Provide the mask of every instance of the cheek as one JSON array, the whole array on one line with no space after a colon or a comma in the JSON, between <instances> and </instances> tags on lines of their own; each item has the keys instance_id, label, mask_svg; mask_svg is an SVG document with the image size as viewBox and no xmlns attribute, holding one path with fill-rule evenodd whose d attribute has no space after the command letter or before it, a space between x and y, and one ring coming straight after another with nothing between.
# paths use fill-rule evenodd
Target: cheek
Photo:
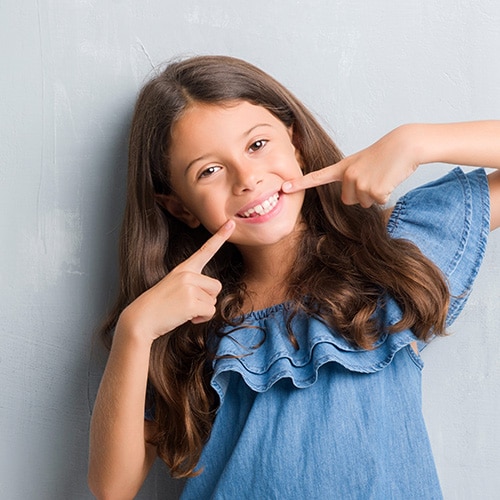
<instances>
[{"instance_id":1,"label":"cheek","mask_svg":"<svg viewBox=\"0 0 500 500\"><path fill-rule=\"evenodd\" d=\"M191 212L195 215L205 228L211 232L215 232L225 221L225 215L223 203L219 201L217 195L213 194L214 195L199 197L197 200L196 206L191 206Z\"/></svg>"},{"instance_id":2,"label":"cheek","mask_svg":"<svg viewBox=\"0 0 500 500\"><path fill-rule=\"evenodd\" d=\"M295 159L298 165L299 170L303 173L304 166L304 162L300 152L297 150L295 150Z\"/></svg>"},{"instance_id":3,"label":"cheek","mask_svg":"<svg viewBox=\"0 0 500 500\"><path fill-rule=\"evenodd\" d=\"M285 177L290 178L299 177L303 176L302 163L297 159L295 155L287 157L288 158L284 159L283 166Z\"/></svg>"},{"instance_id":4,"label":"cheek","mask_svg":"<svg viewBox=\"0 0 500 500\"><path fill-rule=\"evenodd\" d=\"M303 170L303 164L304 164L302 156L300 151L292 142L290 143L291 149L291 154L298 165L299 170Z\"/></svg>"},{"instance_id":5,"label":"cheek","mask_svg":"<svg viewBox=\"0 0 500 500\"><path fill-rule=\"evenodd\" d=\"M294 202L298 208L299 216L301 214L305 197L305 191L301 191L294 193L295 196L293 202L294 200Z\"/></svg>"}]
</instances>

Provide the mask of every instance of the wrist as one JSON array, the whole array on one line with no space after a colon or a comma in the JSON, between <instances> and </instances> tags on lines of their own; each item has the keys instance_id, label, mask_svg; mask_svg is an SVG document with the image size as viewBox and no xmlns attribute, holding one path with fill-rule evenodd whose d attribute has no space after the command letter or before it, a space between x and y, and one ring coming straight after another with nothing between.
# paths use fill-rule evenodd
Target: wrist
<instances>
[{"instance_id":1,"label":"wrist","mask_svg":"<svg viewBox=\"0 0 500 500\"><path fill-rule=\"evenodd\" d=\"M129 316L127 309L125 309L121 314L118 320L113 337L113 346L117 343L124 344L133 344L135 348L149 350L154 340L144 329L139 327Z\"/></svg>"},{"instance_id":2,"label":"wrist","mask_svg":"<svg viewBox=\"0 0 500 500\"><path fill-rule=\"evenodd\" d=\"M427 159L429 155L428 147L429 143L426 139L428 132L426 124L412 123L399 126L395 130L400 150L404 152L404 157L416 168L422 164L428 163Z\"/></svg>"}]
</instances>

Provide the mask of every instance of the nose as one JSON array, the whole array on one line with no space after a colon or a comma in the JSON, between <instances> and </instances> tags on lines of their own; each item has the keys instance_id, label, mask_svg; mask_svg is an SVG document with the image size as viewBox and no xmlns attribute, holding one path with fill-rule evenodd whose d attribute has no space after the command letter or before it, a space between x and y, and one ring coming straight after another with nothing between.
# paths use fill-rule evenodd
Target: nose
<instances>
[{"instance_id":1,"label":"nose","mask_svg":"<svg viewBox=\"0 0 500 500\"><path fill-rule=\"evenodd\" d=\"M255 190L262 181L262 173L255 163L243 162L233 166L233 177L232 181L233 187L232 187L234 195L238 195Z\"/></svg>"}]
</instances>

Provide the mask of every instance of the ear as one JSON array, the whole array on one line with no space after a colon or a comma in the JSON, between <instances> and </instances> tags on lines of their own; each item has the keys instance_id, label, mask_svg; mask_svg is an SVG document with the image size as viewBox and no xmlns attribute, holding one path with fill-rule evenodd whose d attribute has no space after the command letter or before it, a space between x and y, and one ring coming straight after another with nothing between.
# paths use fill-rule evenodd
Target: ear
<instances>
[{"instance_id":1,"label":"ear","mask_svg":"<svg viewBox=\"0 0 500 500\"><path fill-rule=\"evenodd\" d=\"M187 209L183 203L175 194L169 195L156 194L155 197L157 202L162 206L173 216L187 225L192 229L196 228L200 225L200 221Z\"/></svg>"}]
</instances>

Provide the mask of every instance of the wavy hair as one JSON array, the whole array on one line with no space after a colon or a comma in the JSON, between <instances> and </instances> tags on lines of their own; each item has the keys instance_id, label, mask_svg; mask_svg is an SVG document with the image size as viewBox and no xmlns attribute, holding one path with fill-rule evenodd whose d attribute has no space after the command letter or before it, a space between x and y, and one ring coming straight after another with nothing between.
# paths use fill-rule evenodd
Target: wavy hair
<instances>
[{"instance_id":1,"label":"wavy hair","mask_svg":"<svg viewBox=\"0 0 500 500\"><path fill-rule=\"evenodd\" d=\"M303 159L304 174L342 160L342 154L314 117L296 97L269 75L242 60L223 56L200 56L172 63L145 85L138 97L130 134L126 209L120 239L120 285L117 300L102 328L103 335L109 346L120 313L131 302L199 248L210 235L203 227L192 229L169 214L155 199L155 194L170 194L169 169L169 154L172 127L193 102L220 104L242 100L264 107L294 131L292 141ZM286 295L292 305L290 318L299 312L315 315L358 348L370 349L381 333L374 314L384 297L390 294L402 309L402 319L390 328L390 334L410 327L418 338L426 340L433 334L443 334L449 298L448 288L439 270L410 242L388 237L385 216L380 207L347 206L341 202L339 182L307 190L302 211L306 226L287 286ZM185 324L156 340L152 346L149 375L157 431L152 441L174 477L191 477L199 472L196 467L203 447L208 439L219 401L210 383L213 352L209 347L221 326L242 315L245 287L242 281L243 261L234 244L226 243L204 270L206 274L220 280L224 286L218 301L217 312L211 321L201 325ZM289 321L287 325L292 343L294 340Z\"/></svg>"}]
</instances>

